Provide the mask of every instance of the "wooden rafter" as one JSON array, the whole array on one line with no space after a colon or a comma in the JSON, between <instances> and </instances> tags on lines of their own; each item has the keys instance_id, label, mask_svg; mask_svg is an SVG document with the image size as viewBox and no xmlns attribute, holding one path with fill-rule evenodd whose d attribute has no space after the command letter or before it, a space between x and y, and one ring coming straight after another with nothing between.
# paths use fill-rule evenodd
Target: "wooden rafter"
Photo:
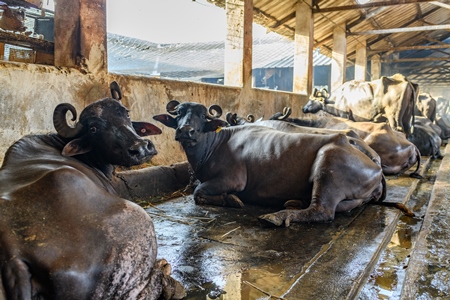
<instances>
[{"instance_id":1,"label":"wooden rafter","mask_svg":"<svg viewBox=\"0 0 450 300\"><path fill-rule=\"evenodd\" d=\"M369 8L380 7L398 5L413 4L418 3L429 2L433 2L433 0L399 0L395 1L372 2L371 2L363 4L349 5L322 8L316 9L318 8L313 8L313 13L323 13L340 11L351 10L359 9L364 8Z\"/></svg>"}]
</instances>

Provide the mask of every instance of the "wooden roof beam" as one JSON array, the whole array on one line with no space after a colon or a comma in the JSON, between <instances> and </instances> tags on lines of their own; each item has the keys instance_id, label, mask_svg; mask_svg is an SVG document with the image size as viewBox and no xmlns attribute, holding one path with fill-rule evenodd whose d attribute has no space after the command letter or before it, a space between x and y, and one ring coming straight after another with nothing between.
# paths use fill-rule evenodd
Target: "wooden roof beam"
<instances>
[{"instance_id":1,"label":"wooden roof beam","mask_svg":"<svg viewBox=\"0 0 450 300\"><path fill-rule=\"evenodd\" d=\"M442 7L448 9L450 9L450 5L448 4L436 1L434 1L430 2L434 5Z\"/></svg>"},{"instance_id":2,"label":"wooden roof beam","mask_svg":"<svg viewBox=\"0 0 450 300\"><path fill-rule=\"evenodd\" d=\"M371 30L358 32L353 32L347 34L351 35L359 35L376 34L374 35L384 34L401 33L410 32L423 31L446 30L450 29L450 24L446 24L442 25L422 26L413 27L382 29Z\"/></svg>"},{"instance_id":3,"label":"wooden roof beam","mask_svg":"<svg viewBox=\"0 0 450 300\"><path fill-rule=\"evenodd\" d=\"M369 42L368 45L369 47L374 44L384 39L389 35L381 35L374 40ZM427 12L422 14L422 18L424 18L440 9L439 7L436 7ZM406 27L412 24L418 20L419 19L415 18L401 25L402 27Z\"/></svg>"},{"instance_id":4,"label":"wooden roof beam","mask_svg":"<svg viewBox=\"0 0 450 300\"><path fill-rule=\"evenodd\" d=\"M371 2L363 4L355 5L347 5L334 7L318 8L320 9L315 8L313 9L313 13L321 13L332 12L348 10L352 10L364 8L370 8L387 6L400 5L411 4L427 2L433 2L433 0L398 0L396 1Z\"/></svg>"},{"instance_id":5,"label":"wooden roof beam","mask_svg":"<svg viewBox=\"0 0 450 300\"><path fill-rule=\"evenodd\" d=\"M276 23L274 25L270 26L270 28L275 29L289 21L294 20L296 16L296 12L294 10L294 12L288 15L280 20L276 21Z\"/></svg>"},{"instance_id":6,"label":"wooden roof beam","mask_svg":"<svg viewBox=\"0 0 450 300\"><path fill-rule=\"evenodd\" d=\"M434 61L450 61L450 57L425 57L421 58L411 58L393 59L382 59L381 62L384 63L396 63L411 62L415 62Z\"/></svg>"},{"instance_id":7,"label":"wooden roof beam","mask_svg":"<svg viewBox=\"0 0 450 300\"><path fill-rule=\"evenodd\" d=\"M426 50L441 49L445 49L450 48L450 44L446 44L444 45L437 45L417 46L402 46L391 48L393 47L385 48L373 49L368 51L368 53L373 54L382 52L386 52L390 51L395 52L413 50Z\"/></svg>"}]
</instances>

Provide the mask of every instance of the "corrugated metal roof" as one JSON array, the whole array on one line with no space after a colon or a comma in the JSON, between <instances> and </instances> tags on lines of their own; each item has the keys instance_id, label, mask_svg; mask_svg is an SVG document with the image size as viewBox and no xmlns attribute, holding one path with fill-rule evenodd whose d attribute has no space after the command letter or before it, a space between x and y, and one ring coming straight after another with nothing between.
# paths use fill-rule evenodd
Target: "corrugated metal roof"
<instances>
[{"instance_id":1,"label":"corrugated metal roof","mask_svg":"<svg viewBox=\"0 0 450 300\"><path fill-rule=\"evenodd\" d=\"M372 50L384 49L379 52L383 61L394 63L391 69L396 72L400 71L409 78L425 84L440 84L448 85L450 81L450 76L445 73L435 74L429 70L431 66L450 66L450 52L448 48L435 49L430 52L424 52L423 48L407 52L404 50L391 50L396 47L439 45L446 41L450 36L450 30L437 27L437 25L445 25L450 24L450 1L402 0L385 1L381 0L373 0L363 5L358 5L357 0L313 0L314 32L314 47L319 48L323 54L331 56L333 45L333 31L336 26L344 26L347 33L347 57L350 62L355 60L355 47L366 40L369 58L375 54ZM295 15L297 0L253 0L254 10L254 21L259 24L292 40L295 32ZM424 29L398 33L353 35L353 33L360 33L374 30L419 27ZM226 0L207 0L224 9ZM418 61L411 61L411 58L423 58L424 53L433 59ZM410 61L404 61L407 57ZM435 59L440 56L440 60Z\"/></svg>"},{"instance_id":2,"label":"corrugated metal roof","mask_svg":"<svg viewBox=\"0 0 450 300\"><path fill-rule=\"evenodd\" d=\"M160 44L134 38L108 33L108 67L111 72L126 74L160 76L188 80L198 80L202 77L222 77L224 72L224 62L225 46L224 42L190 43ZM264 38L255 38L253 44L253 69L266 68L292 68L294 64L293 60L294 50L294 42L273 32ZM331 64L331 59L315 50L313 58L315 65Z\"/></svg>"}]
</instances>

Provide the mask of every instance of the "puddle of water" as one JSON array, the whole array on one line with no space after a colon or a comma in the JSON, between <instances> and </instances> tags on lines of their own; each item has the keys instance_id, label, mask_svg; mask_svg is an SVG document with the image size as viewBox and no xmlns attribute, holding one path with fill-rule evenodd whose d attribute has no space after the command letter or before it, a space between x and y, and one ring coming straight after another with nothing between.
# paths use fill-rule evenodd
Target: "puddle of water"
<instances>
[{"instance_id":1,"label":"puddle of water","mask_svg":"<svg viewBox=\"0 0 450 300\"><path fill-rule=\"evenodd\" d=\"M386 299L400 299L401 294L411 252L418 234L422 225L424 216L429 202L433 186L440 164L440 160L436 160L431 163L425 174L425 178L419 182L418 186L407 203L407 207L411 207L416 216L414 219L403 215L399 221L395 232L388 246L381 255L378 263L361 292L359 296L359 300Z\"/></svg>"}]
</instances>

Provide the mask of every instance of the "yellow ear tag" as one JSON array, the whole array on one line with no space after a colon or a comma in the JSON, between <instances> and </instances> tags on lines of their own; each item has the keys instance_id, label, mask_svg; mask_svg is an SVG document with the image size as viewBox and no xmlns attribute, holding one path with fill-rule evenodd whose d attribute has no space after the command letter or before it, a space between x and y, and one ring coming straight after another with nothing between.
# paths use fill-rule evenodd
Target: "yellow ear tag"
<instances>
[{"instance_id":1,"label":"yellow ear tag","mask_svg":"<svg viewBox=\"0 0 450 300\"><path fill-rule=\"evenodd\" d=\"M217 133L221 131L222 129L222 127L218 127L215 131Z\"/></svg>"}]
</instances>

